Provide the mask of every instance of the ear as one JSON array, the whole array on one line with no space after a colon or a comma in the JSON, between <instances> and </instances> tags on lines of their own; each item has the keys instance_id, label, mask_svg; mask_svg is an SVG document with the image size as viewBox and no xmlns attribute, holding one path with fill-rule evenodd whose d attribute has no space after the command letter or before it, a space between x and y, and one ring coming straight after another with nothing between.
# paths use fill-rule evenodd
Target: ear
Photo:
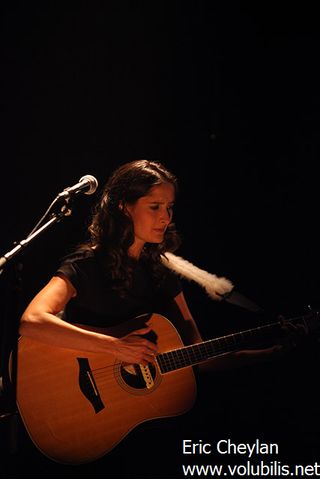
<instances>
[{"instance_id":1,"label":"ear","mask_svg":"<svg viewBox=\"0 0 320 479\"><path fill-rule=\"evenodd\" d=\"M125 202L121 200L119 203L119 207L118 205L119 210L120 210L127 216L131 217L130 211L127 206Z\"/></svg>"}]
</instances>

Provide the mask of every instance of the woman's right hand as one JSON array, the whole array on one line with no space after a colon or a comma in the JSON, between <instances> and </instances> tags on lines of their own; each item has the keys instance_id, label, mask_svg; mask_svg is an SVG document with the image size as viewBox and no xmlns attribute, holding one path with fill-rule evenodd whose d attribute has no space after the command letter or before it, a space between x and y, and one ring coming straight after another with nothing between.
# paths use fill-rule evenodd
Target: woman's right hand
<instances>
[{"instance_id":1,"label":"woman's right hand","mask_svg":"<svg viewBox=\"0 0 320 479\"><path fill-rule=\"evenodd\" d=\"M121 361L131 364L137 364L146 365L149 363L154 363L157 352L157 345L142 336L151 331L151 327L147 325L147 327L136 330L120 338L114 338L112 352Z\"/></svg>"}]
</instances>

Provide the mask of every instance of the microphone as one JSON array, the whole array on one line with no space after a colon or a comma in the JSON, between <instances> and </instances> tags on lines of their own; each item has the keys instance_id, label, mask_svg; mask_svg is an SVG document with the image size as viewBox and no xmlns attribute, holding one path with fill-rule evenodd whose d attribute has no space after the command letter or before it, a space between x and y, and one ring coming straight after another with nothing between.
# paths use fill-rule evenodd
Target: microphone
<instances>
[{"instance_id":1,"label":"microphone","mask_svg":"<svg viewBox=\"0 0 320 479\"><path fill-rule=\"evenodd\" d=\"M96 178L94 176L90 175L86 175L81 178L80 178L79 182L74 185L70 187L65 188L60 194L59 192L58 198L69 198L73 195L75 195L81 192L82 192L87 195L91 195L92 194L97 190L98 186L98 182Z\"/></svg>"}]
</instances>

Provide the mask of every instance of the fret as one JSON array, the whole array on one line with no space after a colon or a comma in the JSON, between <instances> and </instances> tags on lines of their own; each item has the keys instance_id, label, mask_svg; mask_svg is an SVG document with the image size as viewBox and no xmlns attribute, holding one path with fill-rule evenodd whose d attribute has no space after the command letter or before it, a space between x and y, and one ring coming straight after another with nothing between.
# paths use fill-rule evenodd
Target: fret
<instances>
[{"instance_id":1,"label":"fret","mask_svg":"<svg viewBox=\"0 0 320 479\"><path fill-rule=\"evenodd\" d=\"M189 356L188 349L186 348L184 348L180 350L182 354L182 364L187 364L185 365L189 364Z\"/></svg>"}]
</instances>

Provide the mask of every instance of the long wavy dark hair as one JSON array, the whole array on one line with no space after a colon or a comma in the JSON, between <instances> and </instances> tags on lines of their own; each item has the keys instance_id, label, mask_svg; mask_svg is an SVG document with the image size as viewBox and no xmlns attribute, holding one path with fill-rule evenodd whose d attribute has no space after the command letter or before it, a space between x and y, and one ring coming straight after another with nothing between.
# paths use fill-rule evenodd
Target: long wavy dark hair
<instances>
[{"instance_id":1,"label":"long wavy dark hair","mask_svg":"<svg viewBox=\"0 0 320 479\"><path fill-rule=\"evenodd\" d=\"M168 183L173 185L176 195L178 191L178 185L176 176L166 169L160 162L142 159L124 164L114 171L104 187L100 200L94 208L91 222L88 228L89 240L83 247L95 250L113 281L113 288L124 294L131 286L133 260L128 257L128 250L134 241L134 234L133 223L129 215L125 214L123 208L124 204L132 205L140 198L147 195L151 188L162 183ZM157 244L146 243L139 259L147 264L153 276L159 284L165 267L161 264L161 256L166 251L175 251L181 243L180 237L172 221L166 230L163 241Z\"/></svg>"}]
</instances>

